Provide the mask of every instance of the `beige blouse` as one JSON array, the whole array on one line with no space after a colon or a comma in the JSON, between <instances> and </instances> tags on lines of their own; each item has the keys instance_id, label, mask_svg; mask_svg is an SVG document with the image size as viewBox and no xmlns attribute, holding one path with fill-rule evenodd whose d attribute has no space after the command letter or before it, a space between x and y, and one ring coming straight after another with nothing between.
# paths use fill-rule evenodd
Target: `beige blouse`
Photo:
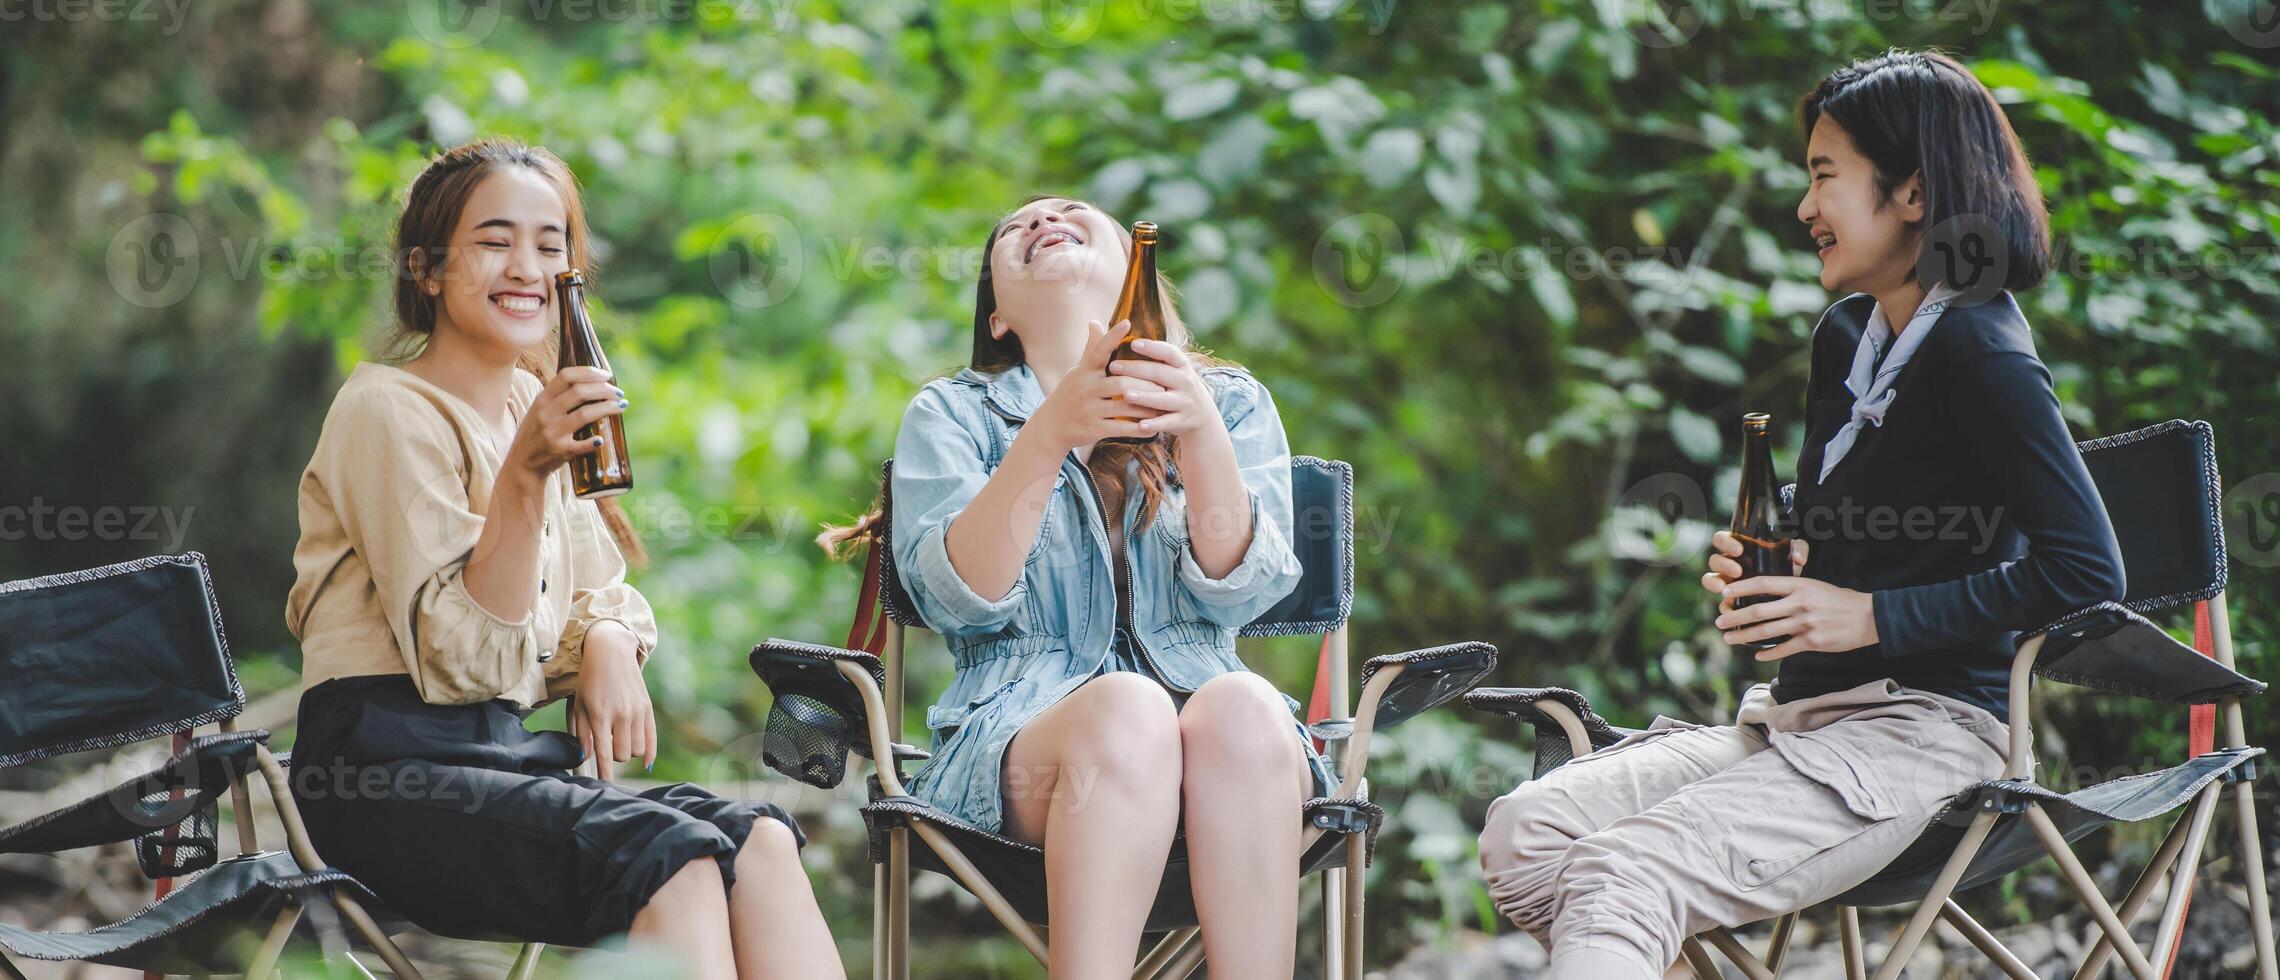
<instances>
[{"instance_id":1,"label":"beige blouse","mask_svg":"<svg viewBox=\"0 0 2280 980\"><path fill-rule=\"evenodd\" d=\"M408 674L425 701L438 704L475 703L498 697L529 707L572 693L587 631L600 620L618 620L634 633L644 663L658 636L648 602L624 580L626 564L593 502L576 499L562 469L548 479L540 549L540 588L534 607L518 618L502 618L478 604L466 590L463 570L480 535L502 461L484 420L462 399L402 369L368 362L357 367L337 394L298 490L300 534L294 557L297 576L285 609L288 626L303 645L303 689L337 677ZM508 407L518 420L542 386L534 376L518 371Z\"/></svg>"}]
</instances>

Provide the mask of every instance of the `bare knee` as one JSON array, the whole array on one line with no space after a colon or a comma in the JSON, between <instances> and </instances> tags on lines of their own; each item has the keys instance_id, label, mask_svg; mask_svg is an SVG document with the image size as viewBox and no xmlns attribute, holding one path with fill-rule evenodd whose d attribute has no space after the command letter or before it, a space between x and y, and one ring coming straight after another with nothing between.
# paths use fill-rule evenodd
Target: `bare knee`
<instances>
[{"instance_id":1,"label":"bare knee","mask_svg":"<svg viewBox=\"0 0 2280 980\"><path fill-rule=\"evenodd\" d=\"M1260 675L1237 670L1214 678L1195 691L1179 714L1180 739L1189 766L1237 767L1264 772L1294 769L1301 756L1294 719L1280 693Z\"/></svg>"},{"instance_id":2,"label":"bare knee","mask_svg":"<svg viewBox=\"0 0 2280 980\"><path fill-rule=\"evenodd\" d=\"M717 861L710 855L695 858L686 863L652 894L645 910L658 909L689 908L694 903L706 902L721 903L725 894L723 877Z\"/></svg>"},{"instance_id":3,"label":"bare knee","mask_svg":"<svg viewBox=\"0 0 2280 980\"><path fill-rule=\"evenodd\" d=\"M768 817L756 819L736 857L736 864L740 876L751 874L766 874L769 870L797 864L799 851L798 838L790 827L778 820Z\"/></svg>"},{"instance_id":4,"label":"bare knee","mask_svg":"<svg viewBox=\"0 0 2280 980\"><path fill-rule=\"evenodd\" d=\"M1070 705L1075 709L1073 735L1065 751L1065 764L1082 766L1097 778L1121 785L1175 779L1179 771L1179 713L1165 689L1149 678L1133 673L1112 673L1086 682L1070 700L1082 697L1082 703Z\"/></svg>"}]
</instances>

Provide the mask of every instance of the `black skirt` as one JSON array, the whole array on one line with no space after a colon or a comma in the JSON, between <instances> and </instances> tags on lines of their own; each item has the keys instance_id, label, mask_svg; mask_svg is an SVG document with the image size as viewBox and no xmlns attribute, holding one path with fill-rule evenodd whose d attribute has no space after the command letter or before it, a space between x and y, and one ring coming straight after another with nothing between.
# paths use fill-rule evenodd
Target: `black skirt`
<instances>
[{"instance_id":1,"label":"black skirt","mask_svg":"<svg viewBox=\"0 0 2280 980\"><path fill-rule=\"evenodd\" d=\"M656 890L691 861L710 855L733 886L735 857L757 819L777 819L805 843L789 813L769 803L724 799L690 783L671 784L638 793L568 772L582 761L580 744L564 731L531 732L508 701L449 706L424 703L407 676L346 677L322 683L303 694L292 760L291 787L321 858L371 889L390 909L429 931L450 937L591 946L625 932Z\"/></svg>"}]
</instances>

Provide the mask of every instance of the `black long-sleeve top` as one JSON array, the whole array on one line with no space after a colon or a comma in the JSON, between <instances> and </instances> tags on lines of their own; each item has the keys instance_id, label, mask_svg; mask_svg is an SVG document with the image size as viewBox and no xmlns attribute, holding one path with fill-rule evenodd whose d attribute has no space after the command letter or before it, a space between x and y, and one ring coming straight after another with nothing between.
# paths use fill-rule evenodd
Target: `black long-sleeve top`
<instances>
[{"instance_id":1,"label":"black long-sleeve top","mask_svg":"<svg viewBox=\"0 0 2280 980\"><path fill-rule=\"evenodd\" d=\"M2125 581L2116 540L2101 500L2062 417L2048 371L2035 352L2027 324L2009 293L1978 305L1945 311L1897 380L1894 400L1881 425L1866 427L1823 483L1818 478L1828 439L1849 419L1853 397L1845 381L1874 300L1858 293L1831 306L1815 329L1806 405L1807 434L1789 518L1811 547L1804 575L1872 595L1879 644L1847 652L1798 654L1781 661L1773 693L1787 702L1889 678L1907 687L1956 697L2007 718L2008 673L2017 631L2046 625L2066 613L2123 595Z\"/></svg>"}]
</instances>

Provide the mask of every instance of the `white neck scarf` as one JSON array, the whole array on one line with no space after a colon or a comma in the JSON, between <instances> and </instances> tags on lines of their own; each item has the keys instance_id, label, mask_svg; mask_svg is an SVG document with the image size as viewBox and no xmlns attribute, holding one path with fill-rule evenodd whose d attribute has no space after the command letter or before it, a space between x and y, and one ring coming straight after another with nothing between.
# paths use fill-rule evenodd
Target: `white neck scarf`
<instances>
[{"instance_id":1,"label":"white neck scarf","mask_svg":"<svg viewBox=\"0 0 2280 980\"><path fill-rule=\"evenodd\" d=\"M1822 482L1851 449L1863 428L1872 425L1880 427L1896 395L1895 386L1901 371L1924 342L1933 325L1958 294L1944 283L1932 286L1896 340L1880 302L1874 306L1857 345L1845 387L1855 395L1849 419L1826 443L1818 482ZM1878 367L1877 357L1889 343L1893 347Z\"/></svg>"}]
</instances>

